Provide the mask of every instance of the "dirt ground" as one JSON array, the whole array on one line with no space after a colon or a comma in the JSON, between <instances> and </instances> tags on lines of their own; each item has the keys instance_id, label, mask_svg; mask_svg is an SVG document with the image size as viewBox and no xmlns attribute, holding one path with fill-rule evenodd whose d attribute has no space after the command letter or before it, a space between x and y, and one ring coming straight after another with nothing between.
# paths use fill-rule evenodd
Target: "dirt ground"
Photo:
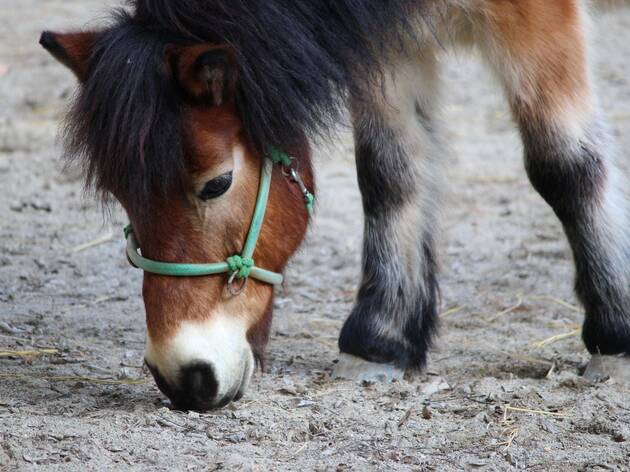
<instances>
[{"instance_id":1,"label":"dirt ground","mask_svg":"<svg viewBox=\"0 0 630 472\"><path fill-rule=\"evenodd\" d=\"M0 470L438 470L630 470L630 387L613 381L590 383L579 376L589 358L577 334L583 316L572 294L572 266L565 237L551 211L529 187L522 165L520 144L497 86L477 60L462 53L447 60L444 122L453 153L446 155L450 174L441 246L443 309L441 334L426 372L393 384L359 384L331 380L338 332L351 307L358 279L362 222L350 139L343 134L338 150L322 150L318 163L319 209L308 242L291 264L286 289L278 292L267 373L259 373L245 399L225 409L204 415L172 411L142 366L145 333L143 308L140 294L141 274L129 268L123 255L122 213L105 216L91 198L82 196L80 176L63 173L55 136L63 110L74 85L72 76L37 47L40 30L84 25L112 3L92 0L2 0L0 22ZM596 18L594 34L594 74L600 89L601 103L624 152L630 145L630 9ZM628 169L630 157L626 151L621 160ZM15 351L38 351L29 356Z\"/></svg>"}]
</instances>

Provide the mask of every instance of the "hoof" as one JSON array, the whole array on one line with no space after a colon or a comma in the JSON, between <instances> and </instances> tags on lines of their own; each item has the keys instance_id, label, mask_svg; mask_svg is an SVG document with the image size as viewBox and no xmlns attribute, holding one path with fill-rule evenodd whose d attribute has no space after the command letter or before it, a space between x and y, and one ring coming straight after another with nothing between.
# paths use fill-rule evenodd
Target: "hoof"
<instances>
[{"instance_id":1,"label":"hoof","mask_svg":"<svg viewBox=\"0 0 630 472\"><path fill-rule=\"evenodd\" d=\"M617 356L593 355L583 375L587 380L594 381L611 378L624 383L630 383L630 356Z\"/></svg>"},{"instance_id":2,"label":"hoof","mask_svg":"<svg viewBox=\"0 0 630 472\"><path fill-rule=\"evenodd\" d=\"M392 382L401 380L406 372L392 364L373 363L352 355L341 353L339 357L339 361L333 371L332 377L335 379L342 379L360 382Z\"/></svg>"}]
</instances>

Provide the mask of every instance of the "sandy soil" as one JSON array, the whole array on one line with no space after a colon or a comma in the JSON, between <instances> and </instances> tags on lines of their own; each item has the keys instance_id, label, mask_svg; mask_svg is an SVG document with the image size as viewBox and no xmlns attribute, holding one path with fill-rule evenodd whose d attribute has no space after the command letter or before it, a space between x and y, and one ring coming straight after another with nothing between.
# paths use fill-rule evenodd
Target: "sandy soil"
<instances>
[{"instance_id":1,"label":"sandy soil","mask_svg":"<svg viewBox=\"0 0 630 472\"><path fill-rule=\"evenodd\" d=\"M362 224L350 140L342 135L338 151L323 151L318 166L321 205L307 244L290 266L287 288L278 295L267 373L258 373L254 385L243 400L224 410L206 414L172 412L142 367L145 334L139 272L130 270L123 255L122 214L105 217L91 198L82 196L80 177L62 172L55 136L62 110L74 86L72 77L36 46L41 29L83 25L103 11L104 1L79 0L3 0L0 17L0 351L54 350L27 357L0 352L0 470L327 470L626 470L630 469L630 387L611 381L592 384L579 377L588 357L575 331L583 319L572 294L572 268L567 245L554 215L528 185L521 163L521 148L498 89L476 59L463 55L448 60L445 123L453 152L443 158L449 161L450 175L441 247L443 300L442 333L425 373L394 384L358 384L331 380L338 331L351 306L358 276ZM596 19L594 69L604 109L624 151L630 143L630 37L630 10ZM80 246L104 236L104 243L87 248Z\"/></svg>"}]
</instances>

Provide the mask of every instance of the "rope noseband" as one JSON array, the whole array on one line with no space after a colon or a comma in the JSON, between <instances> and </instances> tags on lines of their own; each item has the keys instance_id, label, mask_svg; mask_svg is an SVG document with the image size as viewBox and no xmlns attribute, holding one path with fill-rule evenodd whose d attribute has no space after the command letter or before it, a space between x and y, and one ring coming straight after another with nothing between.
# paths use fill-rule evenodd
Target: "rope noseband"
<instances>
[{"instance_id":1,"label":"rope noseband","mask_svg":"<svg viewBox=\"0 0 630 472\"><path fill-rule=\"evenodd\" d=\"M201 264L175 263L170 263L151 260L140 255L139 246L132 227L128 225L124 231L127 242L126 254L132 265L147 272L159 275L178 277L195 277L226 274L230 274L228 281L228 287L235 296L244 289L246 282L250 277L271 285L280 285L283 281L283 274L263 269L256 266L253 256L260 234L268 202L274 164L282 165L292 181L298 185L304 197L307 210L312 214L314 198L313 194L307 189L297 171L293 166L293 159L283 152L277 149L272 149L262 165L258 194L250 228L242 252L227 258L225 262ZM242 281L237 290L233 290L233 284L236 278Z\"/></svg>"}]
</instances>

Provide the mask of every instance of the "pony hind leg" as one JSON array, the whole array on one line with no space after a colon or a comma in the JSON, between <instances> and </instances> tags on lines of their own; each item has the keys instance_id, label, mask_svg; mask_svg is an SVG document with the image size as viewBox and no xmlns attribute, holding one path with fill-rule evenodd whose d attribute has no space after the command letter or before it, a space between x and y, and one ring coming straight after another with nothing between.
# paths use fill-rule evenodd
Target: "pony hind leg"
<instances>
[{"instance_id":1,"label":"pony hind leg","mask_svg":"<svg viewBox=\"0 0 630 472\"><path fill-rule=\"evenodd\" d=\"M572 249L576 268L576 294L586 309L582 340L593 355L630 355L630 206L624 190L624 178L615 166L609 138L594 103L588 74L585 14L579 0L564 0L553 2L534 0L512 0L499 2L486 2L476 25L478 43L505 86L515 118L520 128L525 150L526 170L534 187L552 208L562 223Z\"/></svg>"},{"instance_id":2,"label":"pony hind leg","mask_svg":"<svg viewBox=\"0 0 630 472\"><path fill-rule=\"evenodd\" d=\"M431 50L422 52L422 58L416 62L409 59L385 75L383 87L366 96L354 97L351 106L355 135L357 169L365 216L362 270L362 279L355 305L340 334L339 345L342 355L335 374L342 377L359 379L369 377L384 379L400 377L404 369L424 367L426 354L436 331L438 290L434 241L437 222L438 195L441 184L441 163L443 156L432 115L435 104L438 65Z\"/></svg>"}]
</instances>

